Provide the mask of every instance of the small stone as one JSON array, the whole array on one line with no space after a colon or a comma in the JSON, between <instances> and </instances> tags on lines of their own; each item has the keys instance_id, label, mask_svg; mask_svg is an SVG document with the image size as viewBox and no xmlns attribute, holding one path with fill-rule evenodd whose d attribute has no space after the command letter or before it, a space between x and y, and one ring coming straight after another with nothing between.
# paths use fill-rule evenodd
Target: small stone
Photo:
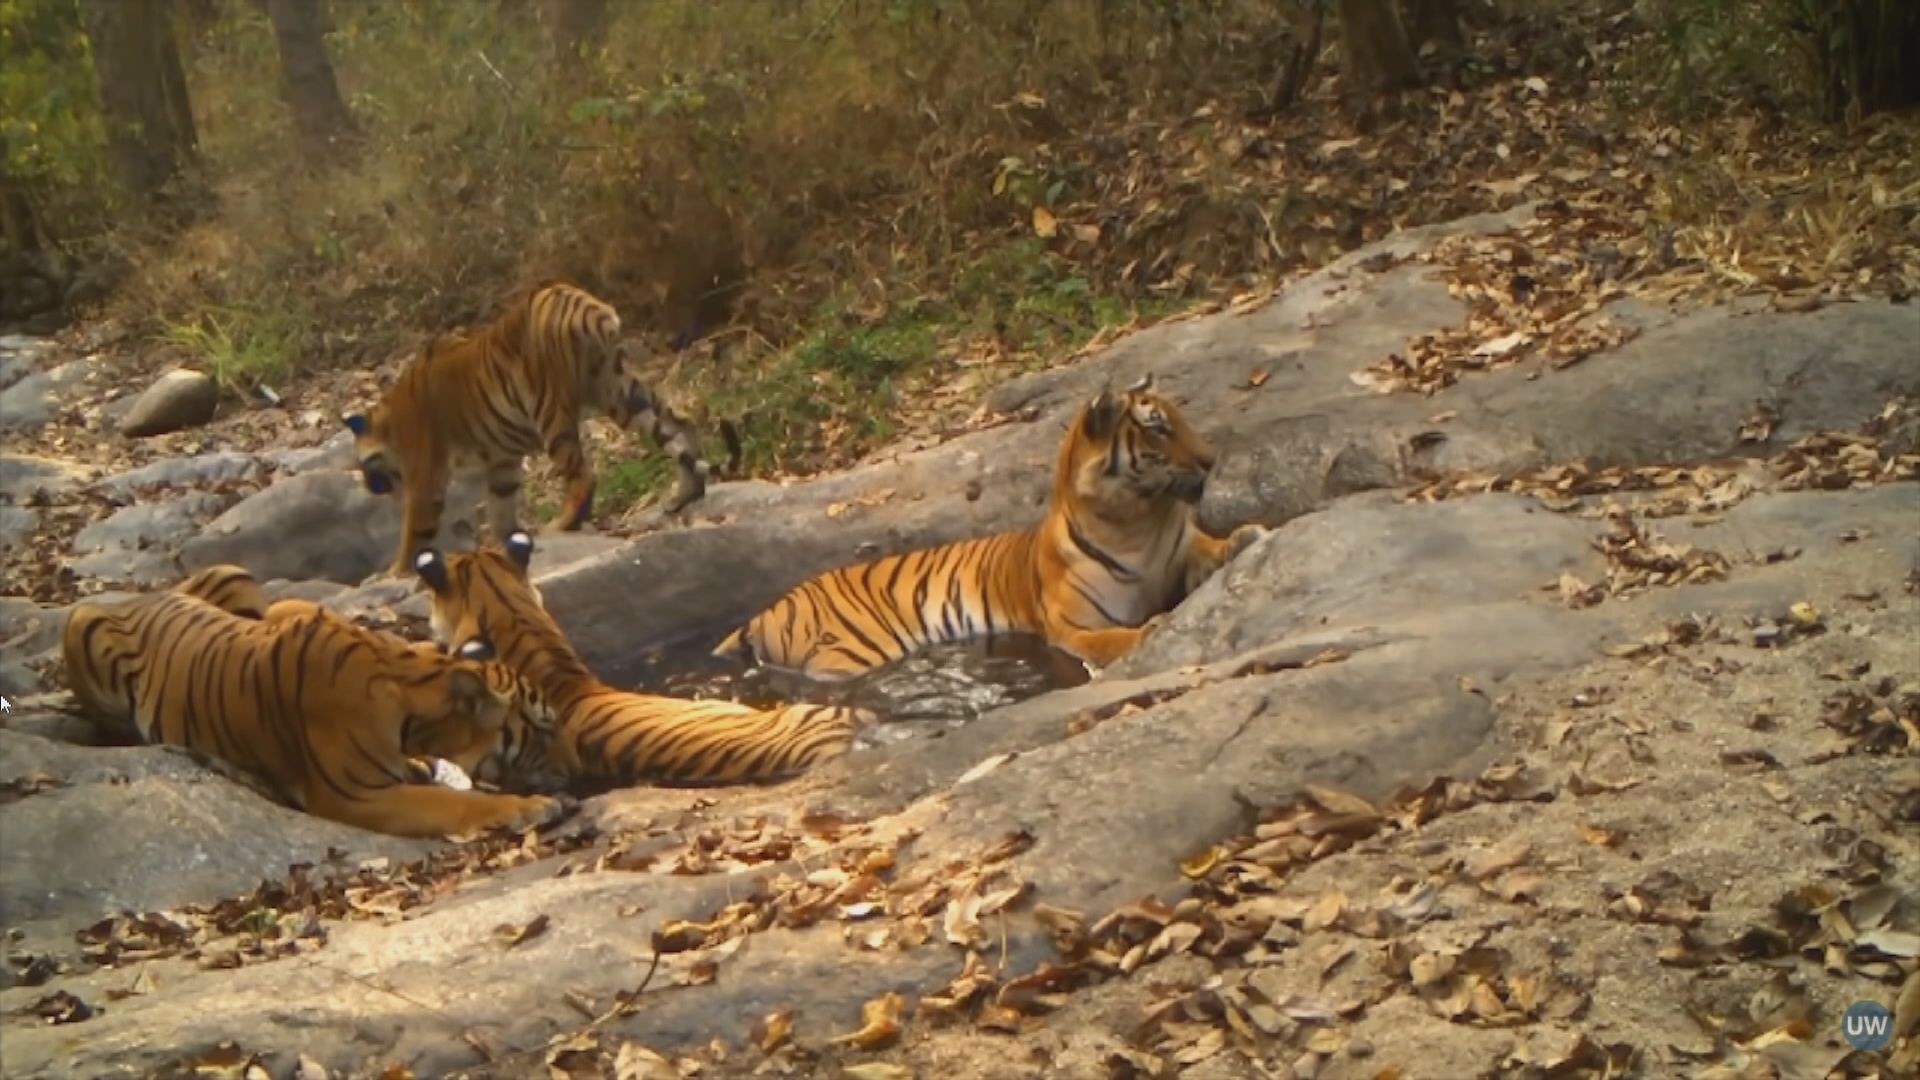
<instances>
[{"instance_id":1,"label":"small stone","mask_svg":"<svg viewBox=\"0 0 1920 1080\"><path fill-rule=\"evenodd\" d=\"M190 369L180 368L165 373L144 391L122 419L120 426L122 434L132 437L148 437L200 426L211 420L218 406L219 394L217 385L210 376Z\"/></svg>"}]
</instances>

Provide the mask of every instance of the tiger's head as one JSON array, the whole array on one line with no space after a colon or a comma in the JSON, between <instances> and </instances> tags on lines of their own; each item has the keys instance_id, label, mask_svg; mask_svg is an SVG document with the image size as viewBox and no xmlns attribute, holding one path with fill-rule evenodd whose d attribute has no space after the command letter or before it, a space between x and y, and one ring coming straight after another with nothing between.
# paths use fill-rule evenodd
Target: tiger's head
<instances>
[{"instance_id":1,"label":"tiger's head","mask_svg":"<svg viewBox=\"0 0 1920 1080\"><path fill-rule=\"evenodd\" d=\"M421 659L452 665L449 676L451 715L411 727L402 747L410 757L439 758L452 762L474 778L494 784L537 776L548 768L559 715L538 687L496 659L491 643L481 636L465 641L451 658L432 643L414 643L408 648Z\"/></svg>"},{"instance_id":2,"label":"tiger's head","mask_svg":"<svg viewBox=\"0 0 1920 1080\"><path fill-rule=\"evenodd\" d=\"M1171 499L1185 504L1198 504L1216 457L1214 449L1186 420L1174 403L1155 392L1151 373L1118 393L1106 388L1080 411L1062 445L1055 494L1119 520Z\"/></svg>"},{"instance_id":3,"label":"tiger's head","mask_svg":"<svg viewBox=\"0 0 1920 1080\"><path fill-rule=\"evenodd\" d=\"M341 420L354 437L355 455L367 492L380 497L392 493L404 482L403 461L434 434L428 428L434 421L431 408L432 392L422 385L424 372L430 365L457 366L474 339L469 335L439 334L430 339L420 354L384 392L380 399L368 410L342 413Z\"/></svg>"},{"instance_id":4,"label":"tiger's head","mask_svg":"<svg viewBox=\"0 0 1920 1080\"><path fill-rule=\"evenodd\" d=\"M357 461L367 491L376 496L385 496L398 488L401 474L399 458L390 437L392 423L387 403L383 401L367 412L350 412L342 415L343 423L353 435Z\"/></svg>"},{"instance_id":5,"label":"tiger's head","mask_svg":"<svg viewBox=\"0 0 1920 1080\"><path fill-rule=\"evenodd\" d=\"M551 625L551 617L545 612L543 599L528 573L534 545L530 536L522 530L509 535L503 549L490 546L448 556L428 547L415 558L415 568L429 592L431 634L439 646L450 651L464 650L475 642L489 643L505 637L508 656L518 659L516 630Z\"/></svg>"}]
</instances>

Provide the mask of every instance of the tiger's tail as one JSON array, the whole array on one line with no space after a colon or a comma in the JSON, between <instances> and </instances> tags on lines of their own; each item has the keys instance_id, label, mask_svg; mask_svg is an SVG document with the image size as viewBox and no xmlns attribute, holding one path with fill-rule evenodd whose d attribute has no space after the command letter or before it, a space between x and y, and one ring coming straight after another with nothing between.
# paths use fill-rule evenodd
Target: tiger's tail
<instances>
[{"instance_id":1,"label":"tiger's tail","mask_svg":"<svg viewBox=\"0 0 1920 1080\"><path fill-rule=\"evenodd\" d=\"M677 476L675 489L662 508L668 513L675 513L704 496L708 476L712 471L711 465L701 456L690 429L653 390L637 377L630 376L625 387L625 410L629 416L629 426L637 426L674 462Z\"/></svg>"}]
</instances>

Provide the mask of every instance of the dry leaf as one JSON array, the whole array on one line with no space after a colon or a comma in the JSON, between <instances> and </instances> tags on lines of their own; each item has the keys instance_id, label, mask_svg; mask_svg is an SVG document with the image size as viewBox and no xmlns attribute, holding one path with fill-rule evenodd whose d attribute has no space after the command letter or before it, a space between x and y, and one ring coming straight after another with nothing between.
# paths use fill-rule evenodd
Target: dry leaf
<instances>
[{"instance_id":1,"label":"dry leaf","mask_svg":"<svg viewBox=\"0 0 1920 1080\"><path fill-rule=\"evenodd\" d=\"M849 1080L914 1080L915 1074L910 1068L897 1064L878 1062L866 1062L840 1067L838 1075Z\"/></svg>"},{"instance_id":2,"label":"dry leaf","mask_svg":"<svg viewBox=\"0 0 1920 1080\"><path fill-rule=\"evenodd\" d=\"M889 992L862 1005L861 1026L857 1031L831 1039L831 1045L850 1045L862 1050L877 1050L892 1044L901 1034L900 1017L904 1008L904 999L897 992Z\"/></svg>"},{"instance_id":3,"label":"dry leaf","mask_svg":"<svg viewBox=\"0 0 1920 1080\"><path fill-rule=\"evenodd\" d=\"M546 931L551 923L548 915L540 914L524 925L502 924L495 928L494 936L505 948L511 948L538 937Z\"/></svg>"},{"instance_id":4,"label":"dry leaf","mask_svg":"<svg viewBox=\"0 0 1920 1080\"><path fill-rule=\"evenodd\" d=\"M1334 891L1323 895L1306 913L1302 921L1302 930L1309 932L1318 931L1329 927L1337 923L1346 910L1347 898L1343 892Z\"/></svg>"},{"instance_id":5,"label":"dry leaf","mask_svg":"<svg viewBox=\"0 0 1920 1080\"><path fill-rule=\"evenodd\" d=\"M1034 205L1032 213L1032 225L1034 233L1044 239L1049 239L1055 236L1059 227L1054 216L1044 205Z\"/></svg>"}]
</instances>

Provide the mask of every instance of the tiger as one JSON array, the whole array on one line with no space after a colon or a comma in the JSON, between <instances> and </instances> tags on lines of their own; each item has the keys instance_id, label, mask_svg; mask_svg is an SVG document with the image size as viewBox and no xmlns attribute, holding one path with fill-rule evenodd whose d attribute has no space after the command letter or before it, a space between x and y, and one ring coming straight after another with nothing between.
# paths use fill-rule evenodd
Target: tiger
<instances>
[{"instance_id":1,"label":"tiger","mask_svg":"<svg viewBox=\"0 0 1920 1080\"><path fill-rule=\"evenodd\" d=\"M482 641L465 656L451 656L367 629L307 601L266 602L260 588L235 566L201 571L178 586L111 605L85 600L74 606L62 631L62 654L68 682L82 711L130 728L148 743L169 744L218 759L260 778L287 803L315 816L391 835L413 837L462 836L495 827L518 829L550 822L566 812L569 802L539 794L526 797L407 783L409 755L477 764L496 754L516 701L497 686L478 657L491 647ZM251 613L239 615L202 596ZM551 726L551 714L540 713L537 722Z\"/></svg>"},{"instance_id":2,"label":"tiger","mask_svg":"<svg viewBox=\"0 0 1920 1080\"><path fill-rule=\"evenodd\" d=\"M1090 666L1104 667L1127 653L1203 580L1269 531L1258 523L1242 524L1223 540L1199 530L1194 513L1217 455L1171 401L1157 393L1150 373L1117 394L1108 386L1078 411L1058 449L1053 485L1044 519L1029 528L903 553L823 572L799 584L719 641L714 656L792 670L825 683L850 679L934 644L1032 632Z\"/></svg>"},{"instance_id":3,"label":"tiger","mask_svg":"<svg viewBox=\"0 0 1920 1080\"><path fill-rule=\"evenodd\" d=\"M493 784L513 782L520 786L547 779L547 756L553 733L553 712L536 689L505 665L494 660L490 643L476 639L466 642L460 656L480 662L489 687L512 702L497 742L482 740L475 743L469 753L441 759L457 767L460 775ZM337 618L318 603L295 599L270 600L254 574L240 566L217 563L196 572L175 585L173 590L205 601L234 615L256 620L279 620L310 612ZM417 782L432 782L441 774L433 756L409 756L408 776ZM437 656L440 651L433 643L413 643L382 633L395 647Z\"/></svg>"},{"instance_id":4,"label":"tiger","mask_svg":"<svg viewBox=\"0 0 1920 1080\"><path fill-rule=\"evenodd\" d=\"M533 539L523 531L509 535L503 548L488 544L473 551L443 555L430 547L416 557L416 570L429 591L431 635L444 648L458 648L472 640L491 640L504 662L539 684L560 717L551 756L554 769L579 781L687 786L780 781L847 754L857 730L876 721L872 713L858 708L796 704L765 710L729 701L698 701L619 690L595 678L549 613L527 572L533 553Z\"/></svg>"},{"instance_id":5,"label":"tiger","mask_svg":"<svg viewBox=\"0 0 1920 1080\"><path fill-rule=\"evenodd\" d=\"M629 366L616 309L584 290L564 282L548 280L514 297L496 319L471 334L435 337L369 411L343 413L342 420L354 438L357 461L367 492L379 497L404 488L403 522L398 552L386 573L396 577L410 575L413 556L437 535L453 462L476 459L485 469L489 528L501 539L515 530L524 456L542 450L567 482L567 504L555 525L562 531L577 531L591 515L596 484L582 443L581 424L587 414L602 414L625 429L638 423L675 463L678 482L664 509L674 514L704 495L711 465L700 455L685 425ZM723 430L737 468L738 439L730 425Z\"/></svg>"}]
</instances>

